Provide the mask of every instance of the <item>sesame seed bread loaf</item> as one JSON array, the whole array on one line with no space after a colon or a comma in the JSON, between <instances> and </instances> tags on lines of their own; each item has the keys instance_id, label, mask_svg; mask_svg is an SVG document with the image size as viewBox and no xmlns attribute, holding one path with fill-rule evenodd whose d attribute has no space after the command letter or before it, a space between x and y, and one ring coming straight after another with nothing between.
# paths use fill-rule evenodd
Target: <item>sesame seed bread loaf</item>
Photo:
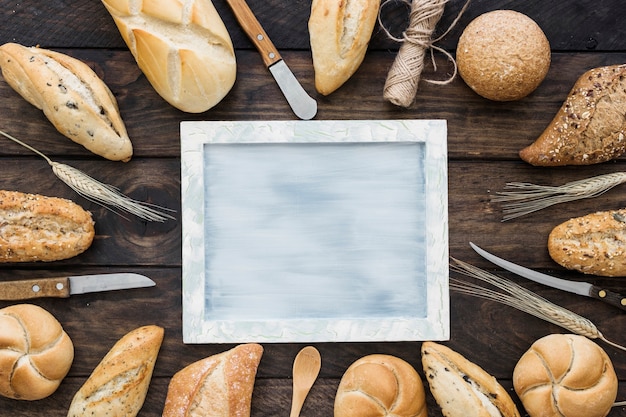
<instances>
[{"instance_id":1,"label":"sesame seed bread loaf","mask_svg":"<svg viewBox=\"0 0 626 417\"><path fill-rule=\"evenodd\" d=\"M565 268L578 271L583 273L604 276L626 276L626 208L621 210L601 211L574 218L560 224L551 231L548 238L548 247L549 253L553 260Z\"/></svg>"},{"instance_id":2,"label":"sesame seed bread loaf","mask_svg":"<svg viewBox=\"0 0 626 417\"><path fill-rule=\"evenodd\" d=\"M55 261L73 257L83 252L90 247L95 235L94 224L90 213L86 211L72 201L60 198L12 191L0 190L0 262L16 262Z\"/></svg>"},{"instance_id":3,"label":"sesame seed bread loaf","mask_svg":"<svg viewBox=\"0 0 626 417\"><path fill-rule=\"evenodd\" d=\"M534 143L519 152L521 159L536 166L588 165L608 161L617 157L626 151L626 64L593 68L583 74L577 81L559 110L549 125Z\"/></svg>"}]
</instances>

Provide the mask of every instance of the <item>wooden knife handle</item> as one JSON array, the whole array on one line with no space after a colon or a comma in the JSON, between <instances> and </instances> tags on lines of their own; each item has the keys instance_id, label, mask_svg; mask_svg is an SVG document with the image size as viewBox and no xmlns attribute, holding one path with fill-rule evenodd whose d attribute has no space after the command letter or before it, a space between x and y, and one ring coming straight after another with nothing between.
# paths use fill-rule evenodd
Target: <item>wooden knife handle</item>
<instances>
[{"instance_id":1,"label":"wooden knife handle","mask_svg":"<svg viewBox=\"0 0 626 417\"><path fill-rule=\"evenodd\" d=\"M590 294L592 297L598 299L616 307L626 310L626 297L618 293L604 289L595 285L591 287Z\"/></svg>"},{"instance_id":2,"label":"wooden knife handle","mask_svg":"<svg viewBox=\"0 0 626 417\"><path fill-rule=\"evenodd\" d=\"M69 277L60 277L58 278L48 278L0 282L0 300L21 300L46 297L65 298L70 296Z\"/></svg>"},{"instance_id":3,"label":"wooden knife handle","mask_svg":"<svg viewBox=\"0 0 626 417\"><path fill-rule=\"evenodd\" d=\"M266 66L268 67L282 59L276 48L269 38L245 0L227 0L227 1L240 25L246 33L260 53Z\"/></svg>"}]
</instances>

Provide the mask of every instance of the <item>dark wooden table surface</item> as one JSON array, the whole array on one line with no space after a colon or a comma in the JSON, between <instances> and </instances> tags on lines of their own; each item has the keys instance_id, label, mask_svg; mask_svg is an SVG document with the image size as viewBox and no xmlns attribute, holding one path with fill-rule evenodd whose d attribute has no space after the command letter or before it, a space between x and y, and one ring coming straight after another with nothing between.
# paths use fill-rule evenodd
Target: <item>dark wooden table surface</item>
<instances>
[{"instance_id":1,"label":"dark wooden table surface","mask_svg":"<svg viewBox=\"0 0 626 417\"><path fill-rule=\"evenodd\" d=\"M603 279L566 272L550 259L545 245L549 231L560 222L598 210L624 207L623 187L594 199L564 204L509 222L501 222L501 208L489 199L509 181L525 181L554 185L599 174L626 170L626 159L587 167L535 168L519 160L516 152L533 141L549 123L578 76L592 67L626 62L626 9L621 0L566 0L561 2L508 0L473 0L463 17L438 45L453 53L462 30L475 16L494 9L517 9L534 19L545 31L553 51L551 68L544 83L530 96L517 102L498 103L485 100L471 91L459 77L446 86L421 83L415 104L408 109L397 108L382 99L383 84L399 47L377 27L362 67L342 88L326 98L313 93L320 105L316 119L444 119L448 120L450 255L486 269L494 269L469 249L470 239L517 263L577 280L587 279L626 292L626 278ZM180 210L179 122L186 120L288 120L295 119L278 89L223 0L214 1L233 39L238 62L237 82L228 96L217 107L198 115L185 114L171 107L156 94L136 65L103 5L98 0L55 1L0 1L0 43L11 42L52 48L86 61L114 92L134 146L134 157L129 163L107 162L58 134L41 112L19 97L4 81L0 81L0 129L28 142L55 160L72 165L118 187L127 195ZM46 299L35 301L57 317L75 342L75 361L67 378L51 397L31 403L0 398L1 416L64 416L75 392L114 343L127 332L146 323L165 327L165 338L145 404L139 416L160 416L171 376L187 364L232 346L215 344L183 345L181 331L181 222L149 223L121 218L77 196L54 176L45 161L7 140L0 147L0 188L71 198L93 213L98 236L90 249L76 258L48 264L0 265L0 281L46 275L129 271L147 274L157 282L156 288L83 295L61 300ZM445 343L488 371L512 392L511 375L517 360L537 338L565 330L513 309L451 292L451 339ZM312 63L307 28L310 1L250 0L250 5L306 90L314 92ZM356 359L370 353L389 353L409 361L422 374L418 342L372 343L316 343L324 359L321 374L303 409L303 416L332 416L334 396L342 373ZM252 417L287 415L290 407L292 361L302 344L266 344L252 400ZM608 338L625 345L626 316L611 306L530 283L526 287L592 320ZM626 400L626 353L600 343L612 359L621 383L617 400ZM451 0L436 31L441 34L453 21L465 1ZM404 28L407 10L398 4L388 10L386 20L390 28ZM425 78L445 78L452 68L444 57L437 54L438 74L427 64ZM429 417L442 415L429 393ZM626 416L626 407L614 407L609 416Z\"/></svg>"}]
</instances>

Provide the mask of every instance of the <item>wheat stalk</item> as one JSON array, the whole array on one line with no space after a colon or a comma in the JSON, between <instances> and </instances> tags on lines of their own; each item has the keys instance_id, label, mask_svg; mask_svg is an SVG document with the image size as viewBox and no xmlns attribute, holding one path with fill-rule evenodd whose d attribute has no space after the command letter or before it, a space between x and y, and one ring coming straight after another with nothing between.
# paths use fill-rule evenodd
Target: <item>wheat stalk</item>
<instances>
[{"instance_id":1,"label":"wheat stalk","mask_svg":"<svg viewBox=\"0 0 626 417\"><path fill-rule=\"evenodd\" d=\"M480 280L500 289L505 292L497 291L474 284L450 278L450 288L461 293L498 302L512 307L559 326L573 333L593 339L599 339L616 348L626 351L626 347L620 345L606 339L593 322L569 310L555 304L527 289L517 284L456 259L450 258L454 262L450 266L452 271Z\"/></svg>"},{"instance_id":2,"label":"wheat stalk","mask_svg":"<svg viewBox=\"0 0 626 417\"><path fill-rule=\"evenodd\" d=\"M104 207L121 216L124 217L119 211L123 211L136 216L144 220L162 222L168 219L174 219L174 217L167 212L173 212L173 210L148 203L135 200L121 193L118 188L98 181L85 173L68 165L52 161L51 159L44 154L33 147L10 135L0 130L1 135L30 150L45 159L51 167L53 172L57 177L81 196L86 199Z\"/></svg>"},{"instance_id":3,"label":"wheat stalk","mask_svg":"<svg viewBox=\"0 0 626 417\"><path fill-rule=\"evenodd\" d=\"M545 186L522 182L510 182L505 185L505 189L514 190L498 192L490 198L492 202L507 203L502 206L504 215L503 221L514 219L548 207L556 204L599 196L616 186L626 182L626 172L619 172L598 176L576 181L570 182L560 186Z\"/></svg>"}]
</instances>

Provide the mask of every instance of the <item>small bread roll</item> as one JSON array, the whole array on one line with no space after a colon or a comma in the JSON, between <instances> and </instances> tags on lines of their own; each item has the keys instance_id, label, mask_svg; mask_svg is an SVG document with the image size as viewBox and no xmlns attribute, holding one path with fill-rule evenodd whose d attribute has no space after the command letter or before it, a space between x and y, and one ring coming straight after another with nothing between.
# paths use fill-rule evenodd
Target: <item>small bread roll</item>
<instances>
[{"instance_id":1,"label":"small bread roll","mask_svg":"<svg viewBox=\"0 0 626 417\"><path fill-rule=\"evenodd\" d=\"M111 417L135 417L143 406L149 386L156 361L162 342L164 334L164 328L152 325L148 325L136 329L123 336L108 352L73 398L68 413L68 417L102 416Z\"/></svg>"},{"instance_id":2,"label":"small bread roll","mask_svg":"<svg viewBox=\"0 0 626 417\"><path fill-rule=\"evenodd\" d=\"M16 262L53 261L65 259L76 256L89 248L93 241L95 233L94 222L90 213L72 201L60 198L10 191L0 190L0 262Z\"/></svg>"},{"instance_id":3,"label":"small bread roll","mask_svg":"<svg viewBox=\"0 0 626 417\"><path fill-rule=\"evenodd\" d=\"M47 397L56 391L63 379L69 371L74 358L74 349L72 341L55 317L43 308L29 304L19 304L0 309L0 395L13 399L24 400L38 400Z\"/></svg>"},{"instance_id":4,"label":"small bread roll","mask_svg":"<svg viewBox=\"0 0 626 417\"><path fill-rule=\"evenodd\" d=\"M117 161L127 161L131 159L133 149L124 124L121 118L116 100L110 90L88 65L72 57L56 52L36 47L27 47L14 43L6 43L0 47L0 65L5 81L27 101L42 111L59 132L90 151L107 159Z\"/></svg>"},{"instance_id":5,"label":"small bread roll","mask_svg":"<svg viewBox=\"0 0 626 417\"><path fill-rule=\"evenodd\" d=\"M356 71L363 61L376 21L381 0L355 0L347 1L325 0L313 0L308 24L315 78L315 85L318 92L324 95L329 95L345 83Z\"/></svg>"},{"instance_id":6,"label":"small bread roll","mask_svg":"<svg viewBox=\"0 0 626 417\"><path fill-rule=\"evenodd\" d=\"M456 56L459 73L468 86L481 96L496 101L513 101L527 96L539 86L546 76L550 66L551 54L549 42L540 27L528 16L512 10L495 10L481 15L468 24L459 39Z\"/></svg>"},{"instance_id":7,"label":"small bread roll","mask_svg":"<svg viewBox=\"0 0 626 417\"><path fill-rule=\"evenodd\" d=\"M618 380L611 362L605 351L594 342L582 336L570 334L552 334L537 340L520 359L514 369L513 378L514 388L530 417L603 417L608 414L617 396Z\"/></svg>"},{"instance_id":8,"label":"small bread roll","mask_svg":"<svg viewBox=\"0 0 626 417\"><path fill-rule=\"evenodd\" d=\"M191 364L175 374L170 382L162 417L250 417L251 401L257 369L263 352L262 346L258 344L243 344L225 352L211 356Z\"/></svg>"},{"instance_id":9,"label":"small bread roll","mask_svg":"<svg viewBox=\"0 0 626 417\"><path fill-rule=\"evenodd\" d=\"M155 0L151 1L137 0L102 0L115 22L122 36L139 67L158 94L173 106L183 111L191 113L201 113L213 107L223 99L231 89L236 79L236 63L234 50L230 36L217 11L210 0Z\"/></svg>"},{"instance_id":10,"label":"small bread roll","mask_svg":"<svg viewBox=\"0 0 626 417\"><path fill-rule=\"evenodd\" d=\"M337 392L334 405L334 417L384 417L388 416L401 417L427 417L427 409L423 384L416 370L406 361L391 355L373 354L361 358L354 362L345 372L340 382Z\"/></svg>"}]
</instances>

